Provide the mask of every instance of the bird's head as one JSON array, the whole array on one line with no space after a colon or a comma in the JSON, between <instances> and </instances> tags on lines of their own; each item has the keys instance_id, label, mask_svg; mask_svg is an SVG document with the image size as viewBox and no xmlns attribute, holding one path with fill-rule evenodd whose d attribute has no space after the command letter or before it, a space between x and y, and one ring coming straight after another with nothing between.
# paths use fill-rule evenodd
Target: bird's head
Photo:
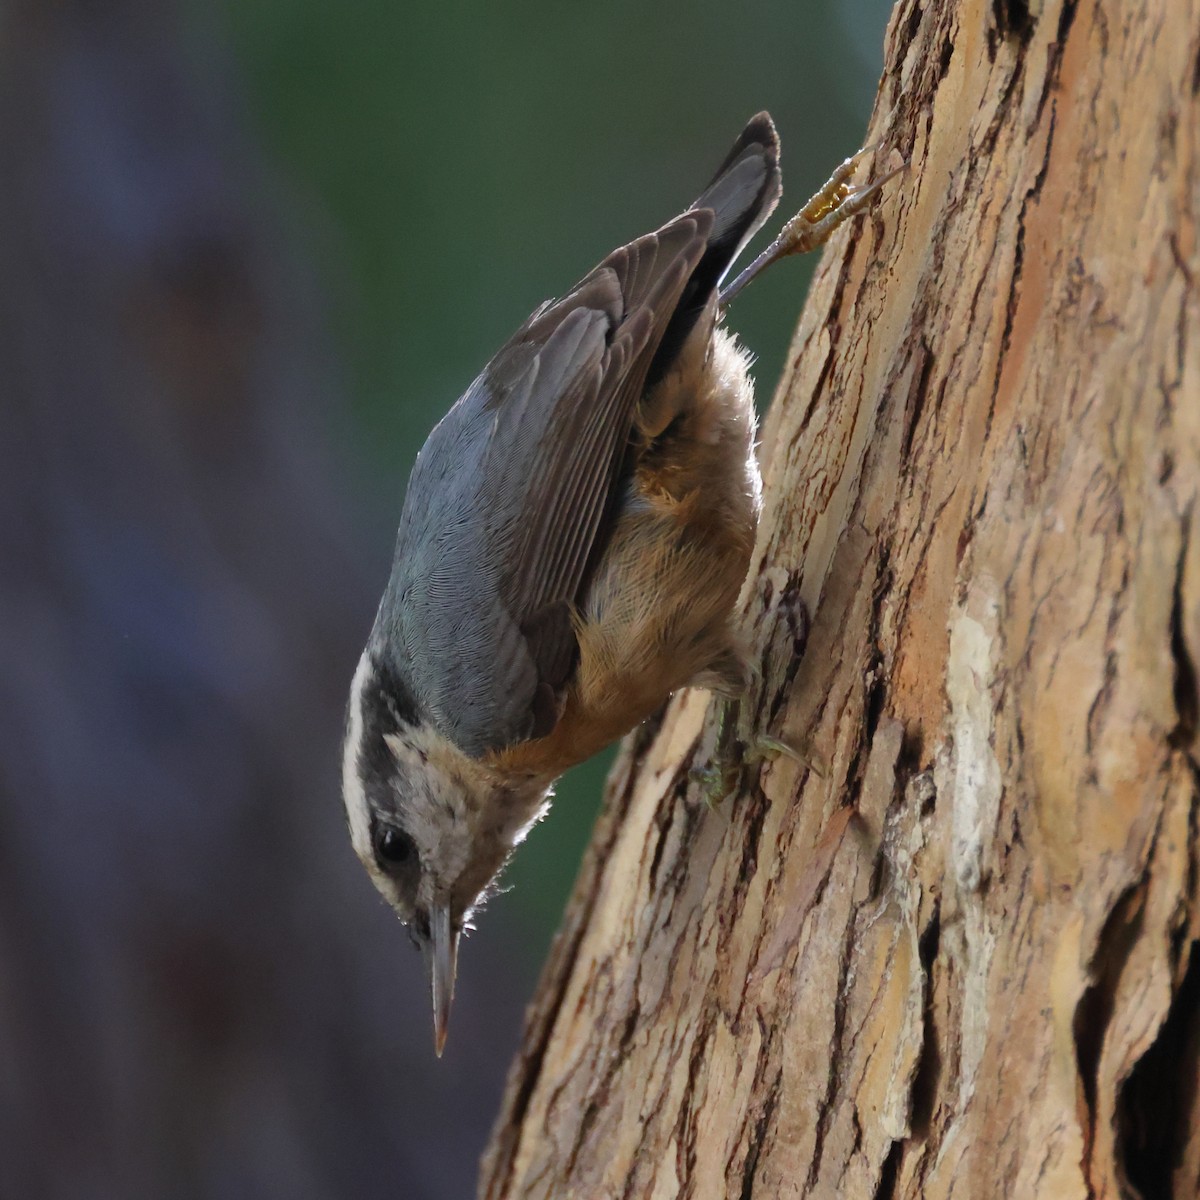
<instances>
[{"instance_id":1,"label":"bird's head","mask_svg":"<svg viewBox=\"0 0 1200 1200\"><path fill-rule=\"evenodd\" d=\"M475 910L491 889L513 849L544 810L548 789L544 782L507 777L486 762L466 756L436 729L380 648L368 646L358 665L351 689L343 757L343 794L353 847L377 889L393 908L423 954L431 983L436 1051L440 1055L445 1042L456 971L458 943Z\"/></svg>"}]
</instances>

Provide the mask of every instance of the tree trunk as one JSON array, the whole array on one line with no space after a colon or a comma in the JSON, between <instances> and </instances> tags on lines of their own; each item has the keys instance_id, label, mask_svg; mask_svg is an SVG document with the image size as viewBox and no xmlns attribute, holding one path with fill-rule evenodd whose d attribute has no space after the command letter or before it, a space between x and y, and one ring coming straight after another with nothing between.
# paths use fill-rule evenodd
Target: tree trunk
<instances>
[{"instance_id":1,"label":"tree trunk","mask_svg":"<svg viewBox=\"0 0 1200 1200\"><path fill-rule=\"evenodd\" d=\"M746 624L762 656L759 728L811 745L823 776L784 757L744 773L739 793L711 812L688 775L713 749L714 705L703 692L677 696L659 727L627 747L533 1010L480 1184L482 1197L1129 1197L1194 1196L1200 1188L1200 870L1196 666L1200 652L1200 304L1197 249L1200 2L1102 6L1094 0L900 0L887 35L885 73L869 137L899 147L911 163L872 215L834 238L819 269L763 439L767 504L745 598Z\"/></svg>"}]
</instances>

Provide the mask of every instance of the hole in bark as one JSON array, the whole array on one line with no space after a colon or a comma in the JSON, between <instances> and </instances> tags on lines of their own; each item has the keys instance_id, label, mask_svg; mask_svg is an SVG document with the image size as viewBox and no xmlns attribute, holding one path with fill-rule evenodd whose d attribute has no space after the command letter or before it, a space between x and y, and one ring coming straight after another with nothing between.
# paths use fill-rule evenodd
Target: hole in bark
<instances>
[{"instance_id":1,"label":"hole in bark","mask_svg":"<svg viewBox=\"0 0 1200 1200\"><path fill-rule=\"evenodd\" d=\"M945 78L952 60L953 50L953 42L950 36L947 36L943 42L940 53L939 66L939 80Z\"/></svg>"},{"instance_id":2,"label":"hole in bark","mask_svg":"<svg viewBox=\"0 0 1200 1200\"><path fill-rule=\"evenodd\" d=\"M1122 1089L1117 1102L1118 1143L1117 1152L1128 1179L1142 1200L1169 1200L1174 1194L1174 1172L1195 1129L1200 1071L1200 953L1192 943L1187 970L1157 1039L1136 1065Z\"/></svg>"},{"instance_id":3,"label":"hole in bark","mask_svg":"<svg viewBox=\"0 0 1200 1200\"><path fill-rule=\"evenodd\" d=\"M1125 892L1110 913L1100 937L1092 963L1093 982L1083 993L1074 1015L1073 1028L1078 1068L1086 1106L1084 1128L1089 1153L1094 1130L1098 1071L1105 1033L1111 1020L1115 996L1120 977L1141 927L1144 894L1142 886L1134 886Z\"/></svg>"},{"instance_id":4,"label":"hole in bark","mask_svg":"<svg viewBox=\"0 0 1200 1200\"><path fill-rule=\"evenodd\" d=\"M942 1061L933 1014L932 979L932 968L937 959L940 946L940 905L935 907L929 923L919 940L919 959L926 976L926 992L923 1017L923 1036L921 1057L912 1087L911 1127L913 1139L923 1139L928 1136L941 1075Z\"/></svg>"},{"instance_id":5,"label":"hole in bark","mask_svg":"<svg viewBox=\"0 0 1200 1200\"><path fill-rule=\"evenodd\" d=\"M922 337L914 355L915 363L912 382L905 405L904 428L900 458L903 462L908 463L916 430L922 416L928 396L934 358L927 342ZM952 44L948 37L943 46L943 62L948 65Z\"/></svg>"},{"instance_id":6,"label":"hole in bark","mask_svg":"<svg viewBox=\"0 0 1200 1200\"><path fill-rule=\"evenodd\" d=\"M1196 738L1200 705L1196 669L1183 630L1183 605L1182 588L1185 552L1190 536L1190 514L1183 524L1183 539L1175 576L1170 626L1171 634L1171 648L1174 665L1173 691L1178 722L1170 737L1171 744L1178 748L1187 748Z\"/></svg>"},{"instance_id":7,"label":"hole in bark","mask_svg":"<svg viewBox=\"0 0 1200 1200\"><path fill-rule=\"evenodd\" d=\"M914 40L918 31L923 12L921 4L914 5L905 24L904 35L904 43L906 46Z\"/></svg>"},{"instance_id":8,"label":"hole in bark","mask_svg":"<svg viewBox=\"0 0 1200 1200\"><path fill-rule=\"evenodd\" d=\"M887 1200L894 1195L897 1177L904 1143L898 1140L892 1142L890 1149L881 1169L880 1179L874 1195L874 1200Z\"/></svg>"},{"instance_id":9,"label":"hole in bark","mask_svg":"<svg viewBox=\"0 0 1200 1200\"><path fill-rule=\"evenodd\" d=\"M1013 36L1023 41L1027 38L1032 28L1032 22L1028 0L993 0L993 13L998 31L1004 37Z\"/></svg>"},{"instance_id":10,"label":"hole in bark","mask_svg":"<svg viewBox=\"0 0 1200 1200\"><path fill-rule=\"evenodd\" d=\"M874 655L868 671L871 678L871 683L865 708L865 722L866 734L865 741L869 743L877 729L887 696L887 691L883 677L882 662L878 655Z\"/></svg>"},{"instance_id":11,"label":"hole in bark","mask_svg":"<svg viewBox=\"0 0 1200 1200\"><path fill-rule=\"evenodd\" d=\"M898 779L909 783L928 765L923 761L924 751L924 737L919 725L905 725L900 752L897 762L896 773ZM923 803L922 814L926 811Z\"/></svg>"},{"instance_id":12,"label":"hole in bark","mask_svg":"<svg viewBox=\"0 0 1200 1200\"><path fill-rule=\"evenodd\" d=\"M881 853L876 856L872 870L867 892L866 903L874 903L892 884L892 872L890 863L887 855Z\"/></svg>"}]
</instances>

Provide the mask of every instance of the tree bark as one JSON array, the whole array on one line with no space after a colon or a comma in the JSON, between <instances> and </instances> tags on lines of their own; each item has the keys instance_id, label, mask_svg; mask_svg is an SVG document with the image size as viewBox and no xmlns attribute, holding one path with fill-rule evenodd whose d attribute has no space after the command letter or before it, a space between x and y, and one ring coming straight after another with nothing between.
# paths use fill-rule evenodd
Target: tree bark
<instances>
[{"instance_id":1,"label":"tree bark","mask_svg":"<svg viewBox=\"0 0 1200 1200\"><path fill-rule=\"evenodd\" d=\"M811 744L824 775L783 757L744 774L740 793L710 812L688 770L712 752L715 706L703 692L676 696L660 724L627 747L532 1011L480 1182L482 1197L1193 1197L1200 1188L1200 867L1196 664L1200 655L1200 296L1197 291L1200 3L1102 5L1094 0L900 0L887 31L885 72L870 132L911 161L872 214L834 238L817 273L763 437L767 504L744 598L746 626L762 659L758 726Z\"/></svg>"}]
</instances>

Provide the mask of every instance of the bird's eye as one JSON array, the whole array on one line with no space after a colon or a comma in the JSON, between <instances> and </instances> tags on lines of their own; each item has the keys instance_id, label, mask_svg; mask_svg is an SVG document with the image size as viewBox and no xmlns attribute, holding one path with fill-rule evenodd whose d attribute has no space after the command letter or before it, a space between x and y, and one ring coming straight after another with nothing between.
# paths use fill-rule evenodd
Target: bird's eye
<instances>
[{"instance_id":1,"label":"bird's eye","mask_svg":"<svg viewBox=\"0 0 1200 1200\"><path fill-rule=\"evenodd\" d=\"M412 838L404 831L393 826L380 826L375 833L374 850L377 861L384 868L394 868L416 859L416 848Z\"/></svg>"}]
</instances>

